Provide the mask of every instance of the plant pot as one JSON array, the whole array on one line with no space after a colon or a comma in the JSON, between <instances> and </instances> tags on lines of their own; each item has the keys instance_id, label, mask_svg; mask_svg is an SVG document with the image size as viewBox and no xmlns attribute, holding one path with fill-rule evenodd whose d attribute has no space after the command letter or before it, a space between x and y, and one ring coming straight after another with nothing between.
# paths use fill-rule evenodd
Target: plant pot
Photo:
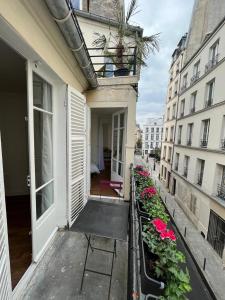
<instances>
[{"instance_id":1,"label":"plant pot","mask_svg":"<svg viewBox=\"0 0 225 300\"><path fill-rule=\"evenodd\" d=\"M148 295L159 296L163 295L165 286L164 282L159 280L159 279L154 278L154 271L153 267L154 263L157 260L157 256L151 252L147 244L143 241L142 232L143 225L145 221L149 221L146 219L148 218L140 217L139 223L140 229L139 227L140 236L139 240L140 262L140 271L141 279L141 290L144 295Z\"/></svg>"},{"instance_id":2,"label":"plant pot","mask_svg":"<svg viewBox=\"0 0 225 300\"><path fill-rule=\"evenodd\" d=\"M137 200L136 201L136 205L139 218L141 216L142 216L146 218L149 218L149 215L144 208L144 207L141 201Z\"/></svg>"},{"instance_id":3,"label":"plant pot","mask_svg":"<svg viewBox=\"0 0 225 300\"><path fill-rule=\"evenodd\" d=\"M124 76L129 76L130 72L131 71L127 68L122 68L118 69L114 71L114 75L115 77Z\"/></svg>"}]
</instances>

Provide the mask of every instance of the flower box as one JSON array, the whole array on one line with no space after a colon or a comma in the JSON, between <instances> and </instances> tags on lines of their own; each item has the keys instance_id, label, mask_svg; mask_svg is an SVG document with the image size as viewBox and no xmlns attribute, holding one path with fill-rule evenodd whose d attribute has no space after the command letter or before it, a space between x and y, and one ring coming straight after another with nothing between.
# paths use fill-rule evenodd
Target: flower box
<instances>
[{"instance_id":1,"label":"flower box","mask_svg":"<svg viewBox=\"0 0 225 300\"><path fill-rule=\"evenodd\" d=\"M141 290L144 295L160 296L164 294L165 283L154 277L154 263L157 259L157 256L151 252L147 245L144 241L142 235L142 231L143 225L145 221L148 221L148 219L144 217L140 217L139 223L140 239L139 243L140 259L140 264L141 286Z\"/></svg>"}]
</instances>

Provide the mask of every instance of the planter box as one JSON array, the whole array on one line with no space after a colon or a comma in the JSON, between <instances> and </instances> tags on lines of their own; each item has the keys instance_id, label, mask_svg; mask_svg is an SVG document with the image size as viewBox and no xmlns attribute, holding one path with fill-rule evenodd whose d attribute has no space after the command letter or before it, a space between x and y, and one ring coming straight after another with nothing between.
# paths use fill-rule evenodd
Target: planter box
<instances>
[{"instance_id":1,"label":"planter box","mask_svg":"<svg viewBox=\"0 0 225 300\"><path fill-rule=\"evenodd\" d=\"M149 221L146 219L148 218L140 217L139 224L140 228L139 229L140 234L139 243L140 256L141 286L141 290L144 295L160 296L163 295L165 286L164 282L158 280L153 277L150 265L152 263L157 259L157 256L150 251L147 245L143 240L142 233L143 224L145 221Z\"/></svg>"},{"instance_id":2,"label":"planter box","mask_svg":"<svg viewBox=\"0 0 225 300\"><path fill-rule=\"evenodd\" d=\"M138 200L136 200L136 205L139 218L141 216L142 216L146 218L149 218L149 215L144 209L142 202Z\"/></svg>"}]
</instances>

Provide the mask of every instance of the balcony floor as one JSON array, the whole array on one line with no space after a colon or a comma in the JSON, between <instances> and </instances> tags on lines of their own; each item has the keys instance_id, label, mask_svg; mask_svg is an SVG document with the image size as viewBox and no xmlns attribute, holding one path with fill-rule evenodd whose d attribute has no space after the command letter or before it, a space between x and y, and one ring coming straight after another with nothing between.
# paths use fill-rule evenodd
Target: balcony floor
<instances>
[{"instance_id":1,"label":"balcony floor","mask_svg":"<svg viewBox=\"0 0 225 300\"><path fill-rule=\"evenodd\" d=\"M57 232L57 236L52 245L48 250L43 259L36 269L34 274L21 299L26 300L38 300L43 299L48 300L52 299L57 300L68 300L72 299L79 300L106 300L109 286L109 277L87 272L85 275L82 294L79 294L79 291L85 258L87 243L86 237L82 234L69 231ZM125 300L127 291L127 270L128 250L126 242L117 241L117 256L114 263L110 300ZM110 271L112 257L112 253L106 253L95 250L93 253L89 252L88 260L87 264L88 268L103 272L109 273ZM92 243L97 247L110 250L113 250L113 241L102 238L93 238Z\"/></svg>"}]
</instances>

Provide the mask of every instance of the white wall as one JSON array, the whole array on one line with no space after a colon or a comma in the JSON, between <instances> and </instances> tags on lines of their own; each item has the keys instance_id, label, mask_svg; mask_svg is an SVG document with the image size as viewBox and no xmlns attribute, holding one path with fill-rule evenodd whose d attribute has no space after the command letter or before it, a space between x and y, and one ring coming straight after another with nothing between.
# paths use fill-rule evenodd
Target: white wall
<instances>
[{"instance_id":1,"label":"white wall","mask_svg":"<svg viewBox=\"0 0 225 300\"><path fill-rule=\"evenodd\" d=\"M26 94L22 94L17 92L18 93L0 93L0 128L2 137L3 159L4 175L6 196L23 195L30 194L26 184L26 178L29 173L28 143L27 138L27 123L25 120L25 116L27 116L27 103Z\"/></svg>"}]
</instances>

